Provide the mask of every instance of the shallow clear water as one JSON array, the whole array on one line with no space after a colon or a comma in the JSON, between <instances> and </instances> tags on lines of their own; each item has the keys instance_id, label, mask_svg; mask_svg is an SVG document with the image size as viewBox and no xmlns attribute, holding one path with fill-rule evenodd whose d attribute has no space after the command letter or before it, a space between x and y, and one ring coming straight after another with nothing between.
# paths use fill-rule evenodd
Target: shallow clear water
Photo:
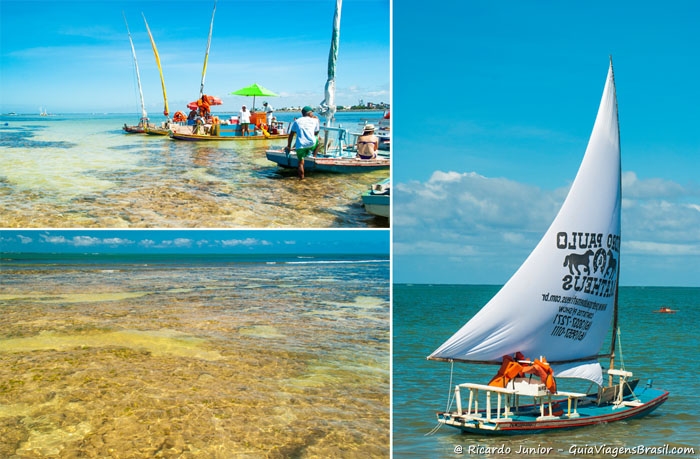
<instances>
[{"instance_id":1,"label":"shallow clear water","mask_svg":"<svg viewBox=\"0 0 700 459\"><path fill-rule=\"evenodd\" d=\"M286 139L245 142L183 142L164 137L122 133L122 124L136 124L136 116L122 115L74 115L43 117L0 116L0 145L3 151L0 166L0 227L13 228L55 227L60 228L251 227L355 228L388 227L388 220L365 213L360 196L373 184L387 176L389 170L349 174L308 173L305 181L298 181L295 170L282 169L265 158L265 149L286 144ZM336 122L352 130L361 120L381 117L379 112L340 113ZM285 113L278 118L290 121L295 114Z\"/></svg>"},{"instance_id":2,"label":"shallow clear water","mask_svg":"<svg viewBox=\"0 0 700 459\"><path fill-rule=\"evenodd\" d=\"M446 408L449 392L456 383L488 381L497 370L490 366L455 364L453 380L450 384L450 363L425 360L427 356L441 345L484 305L499 289L495 286L451 285L395 285L393 292L393 384L392 389L393 411L393 457L429 458L455 457L455 447L462 447L464 457L524 457L518 453L520 448L545 448L545 452L536 453L530 457L564 458L581 457L614 457L612 448L624 446L631 447L695 447L695 453L691 455L646 454L642 457L699 457L700 421L694 408L700 402L697 379L700 374L692 361L698 349L696 325L700 319L700 288L621 287L620 292L620 324L624 366L638 377L642 386L651 378L654 386L671 392L668 401L645 418L548 434L501 437L488 437L462 433L450 426L442 426L437 432L430 434L437 424L435 412ZM570 452L573 446L610 447L610 453ZM662 306L680 310L675 314L660 314L652 312ZM468 448L492 448L471 453ZM622 362L618 354L616 367Z\"/></svg>"},{"instance_id":3,"label":"shallow clear water","mask_svg":"<svg viewBox=\"0 0 700 459\"><path fill-rule=\"evenodd\" d=\"M218 259L210 263L185 258L166 260L130 260L80 262L68 261L4 263L0 305L0 457L171 457L196 458L265 457L389 457L389 260L347 258L331 264L325 260L242 262Z\"/></svg>"}]
</instances>

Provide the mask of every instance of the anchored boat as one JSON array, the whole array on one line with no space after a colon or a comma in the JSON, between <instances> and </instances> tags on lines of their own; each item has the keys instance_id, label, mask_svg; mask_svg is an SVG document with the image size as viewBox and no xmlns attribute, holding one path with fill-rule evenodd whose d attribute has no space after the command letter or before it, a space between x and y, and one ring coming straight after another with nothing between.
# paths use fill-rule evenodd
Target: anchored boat
<instances>
[{"instance_id":1,"label":"anchored boat","mask_svg":"<svg viewBox=\"0 0 700 459\"><path fill-rule=\"evenodd\" d=\"M644 417L667 400L669 392L652 387L651 381L640 390L631 370L614 368L618 311L618 283L620 268L620 218L621 200L620 149L617 104L612 59L594 127L580 168L560 211L540 242L518 270L503 287L478 313L427 358L432 360L478 364L500 364L500 368L490 382L458 383L454 389L455 408L437 412L438 422L471 433L501 435L545 432ZM591 390L563 391L560 384L569 378L590 382ZM612 335L609 353L600 353L612 323ZM609 359L607 385L599 359Z\"/></svg>"},{"instance_id":2,"label":"anchored boat","mask_svg":"<svg viewBox=\"0 0 700 459\"><path fill-rule=\"evenodd\" d=\"M133 42L125 15L123 14L131 47L137 81L140 100L141 112L141 116L137 125L130 125L124 124L122 129L127 133L146 133L146 128L150 126L148 115L145 106L144 98L142 89L139 69L137 59Z\"/></svg>"},{"instance_id":3,"label":"anchored boat","mask_svg":"<svg viewBox=\"0 0 700 459\"><path fill-rule=\"evenodd\" d=\"M316 155L309 155L304 160L304 170L309 171L338 172L338 173L361 172L373 170L386 169L390 168L390 159L384 156L371 159L361 159L356 156L354 143L349 144L350 134L347 129L332 126L337 107L335 103L335 79L337 59L339 46L340 22L342 7L342 0L336 0L331 43L327 68L328 76L324 91L325 98L320 105L320 113L325 116L326 121L320 129L319 138L320 148ZM267 159L285 168L297 168L299 163L295 150L287 151L280 149L272 149L265 152Z\"/></svg>"},{"instance_id":4,"label":"anchored boat","mask_svg":"<svg viewBox=\"0 0 700 459\"><path fill-rule=\"evenodd\" d=\"M374 184L366 191L362 195L362 201L366 211L372 215L390 218L390 196L391 182L389 177L383 180Z\"/></svg>"}]
</instances>

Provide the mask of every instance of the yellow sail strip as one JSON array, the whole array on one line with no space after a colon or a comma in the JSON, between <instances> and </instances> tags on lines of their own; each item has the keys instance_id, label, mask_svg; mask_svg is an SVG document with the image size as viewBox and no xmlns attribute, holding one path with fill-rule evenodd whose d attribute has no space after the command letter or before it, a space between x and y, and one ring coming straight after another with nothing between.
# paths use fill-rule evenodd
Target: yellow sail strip
<instances>
[{"instance_id":1,"label":"yellow sail strip","mask_svg":"<svg viewBox=\"0 0 700 459\"><path fill-rule=\"evenodd\" d=\"M142 13L146 27L152 46L156 62L160 75L161 82L164 100L164 109L163 114L167 117L169 117L169 110L168 106L166 88L163 75L159 54L153 37L145 17Z\"/></svg>"}]
</instances>

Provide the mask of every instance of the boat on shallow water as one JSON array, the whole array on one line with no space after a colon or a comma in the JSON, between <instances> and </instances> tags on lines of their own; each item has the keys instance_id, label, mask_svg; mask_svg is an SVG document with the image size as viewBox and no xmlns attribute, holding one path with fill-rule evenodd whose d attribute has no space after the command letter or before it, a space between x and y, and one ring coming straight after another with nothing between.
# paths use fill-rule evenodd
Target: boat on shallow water
<instances>
[{"instance_id":1,"label":"boat on shallow water","mask_svg":"<svg viewBox=\"0 0 700 459\"><path fill-rule=\"evenodd\" d=\"M126 26L129 40L131 47L137 81L140 100L141 112L141 116L137 125L129 125L125 124L122 128L124 132L131 134L134 133L141 134L145 133L147 128L151 126L145 106L144 98L142 88L139 69L137 59L133 42L125 15L124 14L124 19Z\"/></svg>"},{"instance_id":2,"label":"boat on shallow water","mask_svg":"<svg viewBox=\"0 0 700 459\"><path fill-rule=\"evenodd\" d=\"M340 127L328 127L322 126L319 136L319 141L321 145L316 156L310 155L304 159L304 170L309 171L343 173L362 172L375 170L390 169L390 158L379 156L373 159L361 159L357 157L354 147L346 145L345 141L349 136L348 131ZM299 162L295 150L287 152L283 148L266 150L266 158L281 167L297 169Z\"/></svg>"},{"instance_id":3,"label":"boat on shallow water","mask_svg":"<svg viewBox=\"0 0 700 459\"><path fill-rule=\"evenodd\" d=\"M210 123L202 124L186 125L174 124L170 126L170 137L177 140L196 141L248 141L278 139L285 139L288 137L282 123L279 123L280 127L268 130L263 126L252 123L249 128L250 135L242 135L241 127L237 122L232 124L221 124L215 116Z\"/></svg>"},{"instance_id":4,"label":"boat on shallow water","mask_svg":"<svg viewBox=\"0 0 700 459\"><path fill-rule=\"evenodd\" d=\"M651 379L641 390L631 371L615 367L618 314L618 282L620 270L620 213L621 205L620 152L617 104L613 68L611 58L606 82L593 130L578 173L558 214L542 239L518 270L495 296L468 322L429 356L428 360L500 365L500 369L490 381L460 383L455 386L453 401L457 407L437 412L438 422L470 433L492 435L532 434L632 419L647 415L667 400L669 392L652 387ZM570 379L588 382L590 389L582 391L562 391L562 382L575 383ZM600 354L612 324L609 354ZM606 384L599 359L609 359Z\"/></svg>"},{"instance_id":5,"label":"boat on shallow water","mask_svg":"<svg viewBox=\"0 0 700 459\"><path fill-rule=\"evenodd\" d=\"M390 178L387 178L374 184L366 191L362 195L362 201L366 211L371 214L377 216L388 218L390 217Z\"/></svg>"},{"instance_id":6,"label":"boat on shallow water","mask_svg":"<svg viewBox=\"0 0 700 459\"><path fill-rule=\"evenodd\" d=\"M325 116L326 122L320 129L318 140L320 145L316 155L310 155L304 158L304 170L309 171L343 173L360 172L390 168L390 159L386 156L381 156L371 159L360 159L357 155L354 143L348 144L350 137L348 130L341 127L331 126L337 109L335 102L335 74L339 45L340 21L342 6L342 0L336 0L332 34L327 70L328 76L324 91L325 98L321 103L320 113ZM283 149L271 149L266 151L266 158L284 168L298 168L299 162L295 150L287 151Z\"/></svg>"}]
</instances>

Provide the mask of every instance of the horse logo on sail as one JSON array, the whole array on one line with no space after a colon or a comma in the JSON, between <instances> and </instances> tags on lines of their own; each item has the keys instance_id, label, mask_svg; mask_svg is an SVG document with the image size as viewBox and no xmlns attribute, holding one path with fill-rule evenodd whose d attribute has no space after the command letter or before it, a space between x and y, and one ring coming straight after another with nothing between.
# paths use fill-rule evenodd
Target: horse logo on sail
<instances>
[{"instance_id":1,"label":"horse logo on sail","mask_svg":"<svg viewBox=\"0 0 700 459\"><path fill-rule=\"evenodd\" d=\"M593 250L589 250L582 254L572 253L565 257L563 266L566 267L568 266L571 275L574 275L574 269L576 270L577 274L581 274L579 267L583 267L586 273L591 274L590 263L590 258L594 254Z\"/></svg>"},{"instance_id":2,"label":"horse logo on sail","mask_svg":"<svg viewBox=\"0 0 700 459\"><path fill-rule=\"evenodd\" d=\"M612 250L608 250L608 266L606 271L605 272L604 276L607 277L611 277L615 274L617 266L617 261L614 256Z\"/></svg>"}]
</instances>

